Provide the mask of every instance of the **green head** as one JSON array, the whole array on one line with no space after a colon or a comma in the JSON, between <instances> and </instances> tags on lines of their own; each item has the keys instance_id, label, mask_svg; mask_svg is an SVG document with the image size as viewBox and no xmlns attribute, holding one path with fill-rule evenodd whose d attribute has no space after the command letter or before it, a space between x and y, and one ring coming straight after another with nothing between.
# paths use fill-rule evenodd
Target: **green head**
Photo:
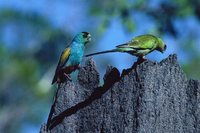
<instances>
[{"instance_id":1,"label":"green head","mask_svg":"<svg viewBox=\"0 0 200 133\"><path fill-rule=\"evenodd\" d=\"M78 34L74 37L73 41L77 41L75 42L86 44L91 41L91 37L90 33L86 32L82 32Z\"/></svg>"},{"instance_id":2,"label":"green head","mask_svg":"<svg viewBox=\"0 0 200 133\"><path fill-rule=\"evenodd\" d=\"M164 53L165 49L166 51L167 46L166 45L162 40L163 39L158 38L157 41L157 46L156 50L161 51L159 52Z\"/></svg>"}]
</instances>

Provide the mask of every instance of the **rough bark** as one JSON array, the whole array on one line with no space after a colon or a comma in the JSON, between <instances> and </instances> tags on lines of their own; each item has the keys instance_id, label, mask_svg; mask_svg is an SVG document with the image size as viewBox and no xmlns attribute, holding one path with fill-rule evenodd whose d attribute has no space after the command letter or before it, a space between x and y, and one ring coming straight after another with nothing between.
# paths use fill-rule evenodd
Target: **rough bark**
<instances>
[{"instance_id":1,"label":"rough bark","mask_svg":"<svg viewBox=\"0 0 200 133\"><path fill-rule=\"evenodd\" d=\"M153 62L148 60L140 64L136 64L131 68L123 71L121 75L117 69L113 67L108 67L107 71L104 77L104 85L99 86L99 74L93 61L89 60L86 64L79 72L77 83L69 81L60 85L56 94L54 103L51 110L47 124L43 124L40 131L42 133L50 132L53 133L63 132L68 133L74 133L78 132L83 133L200 133L200 82L196 80L188 79L178 64L176 55L171 55L159 63Z\"/></svg>"}]
</instances>

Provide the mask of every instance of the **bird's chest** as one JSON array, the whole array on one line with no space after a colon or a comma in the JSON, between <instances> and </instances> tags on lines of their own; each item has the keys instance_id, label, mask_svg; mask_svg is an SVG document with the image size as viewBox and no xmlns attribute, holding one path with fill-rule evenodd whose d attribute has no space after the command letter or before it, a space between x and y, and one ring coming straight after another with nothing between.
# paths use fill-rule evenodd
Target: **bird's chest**
<instances>
[{"instance_id":1,"label":"bird's chest","mask_svg":"<svg viewBox=\"0 0 200 133\"><path fill-rule=\"evenodd\" d=\"M83 54L83 49L81 48L76 48L78 49L73 49L71 50L70 59L70 65L74 65L81 64L79 63L83 60L82 59L84 52Z\"/></svg>"}]
</instances>

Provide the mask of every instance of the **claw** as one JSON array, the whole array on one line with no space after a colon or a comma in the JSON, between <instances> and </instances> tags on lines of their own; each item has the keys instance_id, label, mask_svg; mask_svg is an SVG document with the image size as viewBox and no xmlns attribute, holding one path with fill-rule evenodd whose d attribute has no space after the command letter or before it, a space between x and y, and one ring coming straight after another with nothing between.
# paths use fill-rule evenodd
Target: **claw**
<instances>
[{"instance_id":1,"label":"claw","mask_svg":"<svg viewBox=\"0 0 200 133\"><path fill-rule=\"evenodd\" d=\"M61 81L61 80L58 76L57 78L57 83L60 83Z\"/></svg>"},{"instance_id":2,"label":"claw","mask_svg":"<svg viewBox=\"0 0 200 133\"><path fill-rule=\"evenodd\" d=\"M64 75L68 80L72 81L72 80L69 74L64 73Z\"/></svg>"},{"instance_id":3,"label":"claw","mask_svg":"<svg viewBox=\"0 0 200 133\"><path fill-rule=\"evenodd\" d=\"M139 64L147 60L146 58L145 60L145 56L141 56L143 57L138 57L137 62Z\"/></svg>"},{"instance_id":4,"label":"claw","mask_svg":"<svg viewBox=\"0 0 200 133\"><path fill-rule=\"evenodd\" d=\"M81 69L80 63L77 67L78 70Z\"/></svg>"}]
</instances>

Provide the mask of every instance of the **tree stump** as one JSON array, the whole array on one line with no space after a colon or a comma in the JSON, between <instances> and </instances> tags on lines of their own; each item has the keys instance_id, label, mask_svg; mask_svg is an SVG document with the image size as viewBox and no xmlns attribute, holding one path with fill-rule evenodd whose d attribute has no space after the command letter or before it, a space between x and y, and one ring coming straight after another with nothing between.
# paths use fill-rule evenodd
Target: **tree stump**
<instances>
[{"instance_id":1,"label":"tree stump","mask_svg":"<svg viewBox=\"0 0 200 133\"><path fill-rule=\"evenodd\" d=\"M148 60L131 68L124 70L122 74L114 67L109 66L104 77L104 84L99 87L99 74L95 66L94 61L90 60L86 63L86 66L80 69L77 83L68 81L60 85L55 96L55 100L52 106L47 123L42 125L40 132L45 133L49 132L54 133L200 133L200 82L196 80L188 79L187 78L177 61L177 55L171 55L159 63L153 62Z\"/></svg>"}]
</instances>

